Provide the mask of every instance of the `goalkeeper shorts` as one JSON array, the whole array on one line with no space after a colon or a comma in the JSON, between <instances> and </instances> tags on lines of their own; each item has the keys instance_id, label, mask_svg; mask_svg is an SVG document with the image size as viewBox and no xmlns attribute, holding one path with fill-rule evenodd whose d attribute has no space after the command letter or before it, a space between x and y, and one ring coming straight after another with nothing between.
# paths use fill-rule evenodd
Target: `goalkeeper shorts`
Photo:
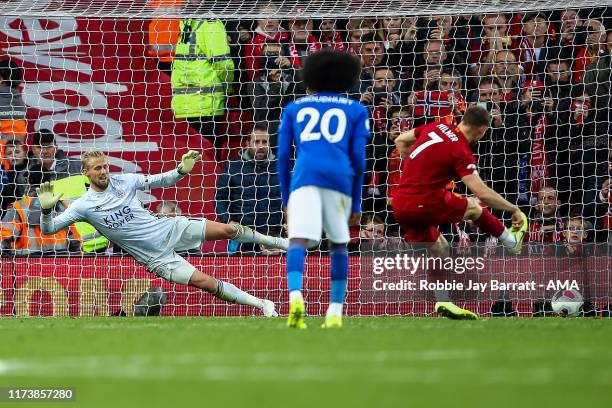
<instances>
[{"instance_id":1,"label":"goalkeeper shorts","mask_svg":"<svg viewBox=\"0 0 612 408\"><path fill-rule=\"evenodd\" d=\"M146 266L147 270L168 281L180 284L187 285L196 268L175 251L185 251L199 248L204 240L206 228L206 219L185 218L187 217L177 217L177 222L171 234L171 235L178 234L178 237L174 236L170 241L175 243L164 248L162 255L153 261L149 262Z\"/></svg>"}]
</instances>

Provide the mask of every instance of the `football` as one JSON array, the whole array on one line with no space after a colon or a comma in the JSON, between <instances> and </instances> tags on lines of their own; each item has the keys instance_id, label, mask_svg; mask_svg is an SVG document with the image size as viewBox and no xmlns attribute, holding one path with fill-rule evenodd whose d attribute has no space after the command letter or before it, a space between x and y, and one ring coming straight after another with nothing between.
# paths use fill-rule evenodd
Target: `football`
<instances>
[{"instance_id":1,"label":"football","mask_svg":"<svg viewBox=\"0 0 612 408\"><path fill-rule=\"evenodd\" d=\"M565 290L561 290L555 293L552 299L551 304L552 308L554 312L566 316L577 316L584 302L581 294L576 290L570 289Z\"/></svg>"}]
</instances>

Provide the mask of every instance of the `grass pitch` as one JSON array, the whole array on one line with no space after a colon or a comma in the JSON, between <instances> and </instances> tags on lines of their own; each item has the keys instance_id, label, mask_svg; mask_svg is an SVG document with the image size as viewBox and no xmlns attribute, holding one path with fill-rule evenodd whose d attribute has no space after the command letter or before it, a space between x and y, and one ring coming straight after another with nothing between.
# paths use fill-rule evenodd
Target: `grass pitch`
<instances>
[{"instance_id":1,"label":"grass pitch","mask_svg":"<svg viewBox=\"0 0 612 408\"><path fill-rule=\"evenodd\" d=\"M331 331L318 329L322 319L308 318L309 329L302 331L290 331L284 327L285 319L239 318L5 318L0 320L0 387L71 387L75 389L76 401L61 403L0 403L0 406L105 407L310 407L504 407L609 406L612 396L612 320L580 318L570 319L551 318L485 319L477 321L454 321L436 318L346 318L344 329Z\"/></svg>"}]
</instances>

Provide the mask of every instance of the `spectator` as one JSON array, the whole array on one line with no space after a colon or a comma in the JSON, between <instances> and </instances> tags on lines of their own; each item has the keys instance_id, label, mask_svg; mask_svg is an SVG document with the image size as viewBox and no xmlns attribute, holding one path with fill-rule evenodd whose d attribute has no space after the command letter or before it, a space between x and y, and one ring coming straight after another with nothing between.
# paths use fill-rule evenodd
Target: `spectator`
<instances>
[{"instance_id":1,"label":"spectator","mask_svg":"<svg viewBox=\"0 0 612 408\"><path fill-rule=\"evenodd\" d=\"M489 14L483 16L481 20L482 28L482 32L478 40L472 40L469 46L469 61L471 74L477 77L483 77L491 74L497 53L503 50L510 50L512 41L508 34L508 22L506 17L501 14Z\"/></svg>"},{"instance_id":2,"label":"spectator","mask_svg":"<svg viewBox=\"0 0 612 408\"><path fill-rule=\"evenodd\" d=\"M266 124L257 123L251 133L248 146L242 153L240 158L228 161L224 166L222 173L217 182L215 201L217 215L222 223L236 222L248 226L256 228L263 233L270 234L278 234L281 229L282 215L280 189L275 158L269 147L269 136ZM242 245L242 250L250 251L254 247Z\"/></svg>"},{"instance_id":3,"label":"spectator","mask_svg":"<svg viewBox=\"0 0 612 408\"><path fill-rule=\"evenodd\" d=\"M423 67L436 66L443 66L448 63L448 56L444 42L440 40L432 39L425 42L423 49ZM439 77L440 75L439 71L437 77Z\"/></svg>"},{"instance_id":4,"label":"spectator","mask_svg":"<svg viewBox=\"0 0 612 408\"><path fill-rule=\"evenodd\" d=\"M248 95L248 85L249 81L247 78L248 71L246 66L245 51L252 41L252 31L251 29L252 21L232 20L225 20L225 25L228 36L228 42L230 49L230 53L234 68L234 79L232 95L228 99L228 109L233 109L238 108L242 111L247 111L251 109L250 102ZM241 124L234 124L228 123L227 129L227 133L232 135L236 133L232 126L241 127ZM226 122L233 122L228 112Z\"/></svg>"},{"instance_id":5,"label":"spectator","mask_svg":"<svg viewBox=\"0 0 612 408\"><path fill-rule=\"evenodd\" d=\"M486 109L491 114L491 125L477 146L476 157L478 162L478 166L480 177L490 185L497 184L496 188L502 188L502 190L495 190L506 194L505 180L507 176L503 173L510 161L506 153L504 118L502 106L505 108L506 103L502 99L501 91L499 86L495 80L490 77L486 77L479 80L478 89L470 96L470 101ZM501 178L496 181L493 172L496 172L496 177Z\"/></svg>"},{"instance_id":6,"label":"spectator","mask_svg":"<svg viewBox=\"0 0 612 408\"><path fill-rule=\"evenodd\" d=\"M560 43L559 58L564 59L574 59L577 52L578 47L581 43L580 35L583 25L583 21L580 17L577 9L566 9L561 12L560 17Z\"/></svg>"},{"instance_id":7,"label":"spectator","mask_svg":"<svg viewBox=\"0 0 612 408\"><path fill-rule=\"evenodd\" d=\"M595 255L595 247L592 245L588 245L589 237L590 239L589 233L593 228L592 224L581 216L573 216L568 219L563 230L564 244L564 254L571 257L586 257Z\"/></svg>"},{"instance_id":8,"label":"spectator","mask_svg":"<svg viewBox=\"0 0 612 408\"><path fill-rule=\"evenodd\" d=\"M171 75L172 71L172 61L174 56L175 46L177 44L180 31L180 18L164 18L152 17L148 25L147 48L147 55L157 58L157 67L161 71ZM173 14L178 15L184 4L183 0L154 0L147 2L147 7L151 9L154 17L156 13L163 14Z\"/></svg>"},{"instance_id":9,"label":"spectator","mask_svg":"<svg viewBox=\"0 0 612 408\"><path fill-rule=\"evenodd\" d=\"M451 65L463 75L467 74L468 44L469 35L466 29L465 20L461 17L438 15L430 18L422 18L417 21L417 40L421 41L426 41L425 46L427 46L427 42L436 41L441 41L445 46L445 52L448 59L445 63Z\"/></svg>"},{"instance_id":10,"label":"spectator","mask_svg":"<svg viewBox=\"0 0 612 408\"><path fill-rule=\"evenodd\" d=\"M348 48L348 50L355 54L360 54L360 49L363 42L362 38L365 37L371 38L376 31L375 28L375 20L369 19L350 19L346 27L347 32L346 41Z\"/></svg>"},{"instance_id":11,"label":"spectator","mask_svg":"<svg viewBox=\"0 0 612 408\"><path fill-rule=\"evenodd\" d=\"M22 69L11 60L0 60L0 135L22 137L26 137L26 108L18 89L22 79Z\"/></svg>"},{"instance_id":12,"label":"spectator","mask_svg":"<svg viewBox=\"0 0 612 408\"><path fill-rule=\"evenodd\" d=\"M563 223L559 213L561 202L558 198L557 192L554 188L547 186L540 190L537 194L537 200L532 212L531 219L529 223L529 230L525 240L528 244L529 252L530 255L552 255L555 251L552 244L561 242L563 239L562 233L563 227Z\"/></svg>"},{"instance_id":13,"label":"spectator","mask_svg":"<svg viewBox=\"0 0 612 408\"><path fill-rule=\"evenodd\" d=\"M553 57L552 52L554 49L555 45L549 34L548 16L540 12L533 12L525 15L523 19L523 34L518 45L514 48L518 50L518 58L524 69L525 74L529 75L529 79L540 80L544 80L543 75L545 71L546 61Z\"/></svg>"},{"instance_id":14,"label":"spectator","mask_svg":"<svg viewBox=\"0 0 612 408\"><path fill-rule=\"evenodd\" d=\"M510 51L503 50L496 53L495 63L493 67L493 74L500 85L504 101L518 100L520 95L520 88L522 69L517 60L516 56Z\"/></svg>"},{"instance_id":15,"label":"spectator","mask_svg":"<svg viewBox=\"0 0 612 408\"><path fill-rule=\"evenodd\" d=\"M519 201L523 204L527 205L543 187L550 184L554 175L551 163L555 163L552 155L557 152L557 139L546 137L547 131L550 131L551 118L548 114L552 105L544 100L544 83L536 80L527 82L521 96L521 105L519 114L521 127L529 136L531 143L530 152L523 151L520 158L519 183Z\"/></svg>"},{"instance_id":16,"label":"spectator","mask_svg":"<svg viewBox=\"0 0 612 408\"><path fill-rule=\"evenodd\" d=\"M385 252L392 251L399 251L407 249L405 242L398 236L392 236L386 223L378 216L371 213L367 213L362 218L359 231L359 235L352 239L349 245L349 252L358 252L361 254L381 251Z\"/></svg>"},{"instance_id":17,"label":"spectator","mask_svg":"<svg viewBox=\"0 0 612 408\"><path fill-rule=\"evenodd\" d=\"M449 124L456 124L460 121L456 118L461 118L467 107L464 95L461 93L464 88L461 76L458 71L451 69L444 69L441 74L440 80L438 86L438 91L448 93L448 102L450 103L451 113L447 116L439 119Z\"/></svg>"},{"instance_id":18,"label":"spectator","mask_svg":"<svg viewBox=\"0 0 612 408\"><path fill-rule=\"evenodd\" d=\"M312 33L313 28L313 24L312 20L307 19L305 20L289 20L289 42L284 44L282 50L281 54L289 59L292 68L297 71L301 70L303 63L303 58L312 53L321 50L322 45Z\"/></svg>"},{"instance_id":19,"label":"spectator","mask_svg":"<svg viewBox=\"0 0 612 408\"><path fill-rule=\"evenodd\" d=\"M572 86L571 79L570 62L563 60L553 60L548 63L546 70L545 87L547 95L552 99L553 103L551 111L556 114L557 118L553 123L563 124L569 122L569 110L571 103L571 92Z\"/></svg>"},{"instance_id":20,"label":"spectator","mask_svg":"<svg viewBox=\"0 0 612 408\"><path fill-rule=\"evenodd\" d=\"M0 248L2 252L7 251L12 255L19 256L42 255L55 255L59 253L78 252L80 247L80 242L72 234L72 230L63 230L51 235L42 234L40 224L40 206L37 199L29 196L24 196L13 203L0 222ZM66 207L59 201L56 211L63 211Z\"/></svg>"},{"instance_id":21,"label":"spectator","mask_svg":"<svg viewBox=\"0 0 612 408\"><path fill-rule=\"evenodd\" d=\"M378 251L383 251L387 249L387 241L385 235L385 223L378 217L372 214L368 214L363 217L358 240L359 244L358 249L360 253Z\"/></svg>"},{"instance_id":22,"label":"spectator","mask_svg":"<svg viewBox=\"0 0 612 408\"><path fill-rule=\"evenodd\" d=\"M607 242L608 244L612 244L612 197L611 193L612 189L612 178L606 178L601 185L596 199L595 208L596 222L595 220L596 234L596 242Z\"/></svg>"},{"instance_id":23,"label":"spectator","mask_svg":"<svg viewBox=\"0 0 612 408\"><path fill-rule=\"evenodd\" d=\"M402 36L402 30L403 22L402 18L392 17L385 17L378 20L377 25L377 37L382 42L386 52L388 54L399 52L398 46Z\"/></svg>"},{"instance_id":24,"label":"spectator","mask_svg":"<svg viewBox=\"0 0 612 408\"><path fill-rule=\"evenodd\" d=\"M402 40L405 42L412 41L416 40L417 29L417 25L418 17L406 17L403 19L402 30L403 28L402 36Z\"/></svg>"},{"instance_id":25,"label":"spectator","mask_svg":"<svg viewBox=\"0 0 612 408\"><path fill-rule=\"evenodd\" d=\"M281 26L279 19L269 18L257 20L256 25L252 39L245 47L246 80L253 81L261 75L260 71L263 67L259 59L264 55L264 44L269 43L281 43L289 40L289 33ZM262 8L262 13L268 13L273 15L278 11L270 6Z\"/></svg>"},{"instance_id":26,"label":"spectator","mask_svg":"<svg viewBox=\"0 0 612 408\"><path fill-rule=\"evenodd\" d=\"M386 116L387 110L392 106L400 104L399 95L397 92L398 83L393 70L385 67L379 67L374 70L372 86L366 89L366 90L361 96L360 101L366 105L368 105L375 110L377 107L381 107L383 111L380 117ZM380 129L386 129L386 122L381 124ZM376 121L376 116L374 118Z\"/></svg>"},{"instance_id":27,"label":"spectator","mask_svg":"<svg viewBox=\"0 0 612 408\"><path fill-rule=\"evenodd\" d=\"M388 156L386 174L387 172L387 203L389 207L392 202L393 190L398 186L401 172L401 158L398 150L394 146L394 142L401 132L408 130L414 127L412 123L410 108L406 107L401 108L396 106L391 109L391 119L388 123L389 127L387 134L388 143L394 148Z\"/></svg>"},{"instance_id":28,"label":"spectator","mask_svg":"<svg viewBox=\"0 0 612 408\"><path fill-rule=\"evenodd\" d=\"M399 106L399 95L396 93L397 83L394 72L388 68L377 68L374 73L373 84L372 88L368 88L361 98L361 102L369 106L371 110L373 137L372 142L367 144L366 149L366 154L367 162L364 183L371 186L369 190L373 199L381 198L385 197L385 193L387 181L387 159L393 147L387 138L388 120L392 106ZM365 194L363 200L367 199L368 194Z\"/></svg>"},{"instance_id":29,"label":"spectator","mask_svg":"<svg viewBox=\"0 0 612 408\"><path fill-rule=\"evenodd\" d=\"M1 193L0 198L0 217L1 219L7 209L12 203L25 194L27 185L27 180L25 175L28 164L27 154L24 146L20 140L16 139L9 139L4 145L4 154L8 167L4 172L3 182L0 185L0 189Z\"/></svg>"},{"instance_id":30,"label":"spectator","mask_svg":"<svg viewBox=\"0 0 612 408\"><path fill-rule=\"evenodd\" d=\"M399 40L396 40L398 34L392 33L391 38L395 44L391 42L384 47L388 46L387 55L387 65L400 73L402 79L407 80L412 77L412 68L415 64L415 51L417 43L417 29L418 17L405 17L402 22Z\"/></svg>"},{"instance_id":31,"label":"spectator","mask_svg":"<svg viewBox=\"0 0 612 408\"><path fill-rule=\"evenodd\" d=\"M595 120L595 115L590 95L585 91L583 86L575 87L571 107L569 141L569 158L568 162L570 169L568 188L570 192L569 203L579 208L586 203L594 202L597 194L597 179L595 175L599 163L607 162L609 154L609 143L607 134L598 133ZM559 146L557 150L562 150L566 146Z\"/></svg>"},{"instance_id":32,"label":"spectator","mask_svg":"<svg viewBox=\"0 0 612 408\"><path fill-rule=\"evenodd\" d=\"M174 201L161 201L156 208L155 212L160 215L173 217L182 215L182 211L178 202Z\"/></svg>"},{"instance_id":33,"label":"spectator","mask_svg":"<svg viewBox=\"0 0 612 408\"><path fill-rule=\"evenodd\" d=\"M574 66L574 82L578 83L582 83L586 67L592 63L596 63L598 59L606 53L606 31L602 22L595 19L590 19L585 22L585 27L587 31L586 44L585 46L580 48L577 54Z\"/></svg>"},{"instance_id":34,"label":"spectator","mask_svg":"<svg viewBox=\"0 0 612 408\"><path fill-rule=\"evenodd\" d=\"M503 101L502 100L501 90L499 85L492 77L485 77L478 80L478 89L471 96L470 101L472 101L486 109L491 115L491 129L497 129L503 126L502 114L500 105Z\"/></svg>"},{"instance_id":35,"label":"spectator","mask_svg":"<svg viewBox=\"0 0 612 408\"><path fill-rule=\"evenodd\" d=\"M347 47L340 33L336 28L336 19L324 19L320 21L319 28L320 34L319 41L323 48L331 48L340 51L344 51Z\"/></svg>"},{"instance_id":36,"label":"spectator","mask_svg":"<svg viewBox=\"0 0 612 408\"><path fill-rule=\"evenodd\" d=\"M604 132L608 134L612 133L612 128L609 126L612 121L612 116L610 107L612 104L612 89L611 85L612 71L612 31L607 32L607 51L603 54L594 62L588 65L584 77L584 83L587 89L588 93L594 97L595 101L594 105L597 113L596 118L597 122L608 125Z\"/></svg>"},{"instance_id":37,"label":"spectator","mask_svg":"<svg viewBox=\"0 0 612 408\"><path fill-rule=\"evenodd\" d=\"M433 65L429 66L423 71L422 78L414 78L412 85L412 89L419 91L436 91L439 87L439 83L442 70L442 65ZM408 99L409 103L415 104L414 100L413 102L415 92L411 91Z\"/></svg>"},{"instance_id":38,"label":"spectator","mask_svg":"<svg viewBox=\"0 0 612 408\"><path fill-rule=\"evenodd\" d=\"M383 45L372 35L368 36L362 37L362 41L358 49L358 54L360 58L362 69L359 82L350 92L352 98L360 100L361 96L367 89L372 87L375 68L383 65L384 53Z\"/></svg>"},{"instance_id":39,"label":"spectator","mask_svg":"<svg viewBox=\"0 0 612 408\"><path fill-rule=\"evenodd\" d=\"M439 73L440 77L437 81L428 83L427 90L414 92L409 98L409 104L415 105L414 112L415 118L419 118L426 121L433 120L441 121L450 124L456 123L457 117L461 116L466 108L465 99L461 91L463 87L459 73L455 70L449 69L445 69L440 72L435 69L434 76ZM429 70L425 75L429 75Z\"/></svg>"},{"instance_id":40,"label":"spectator","mask_svg":"<svg viewBox=\"0 0 612 408\"><path fill-rule=\"evenodd\" d=\"M279 46L275 44L267 44L265 54L267 57L265 64L265 70L262 70L262 75L249 85L249 89L248 93L254 110L254 120L257 122L268 122L271 136L271 146L276 147L277 130L280 123L282 108L288 103L296 98L296 94L302 93L302 90L297 87L290 71L282 67L289 60L284 57L277 57L273 50L280 52Z\"/></svg>"},{"instance_id":41,"label":"spectator","mask_svg":"<svg viewBox=\"0 0 612 408\"><path fill-rule=\"evenodd\" d=\"M176 118L186 118L192 127L211 143L215 149L214 157L219 159L223 141L220 135L219 125L226 108L226 94L234 78L234 66L231 58L227 35L224 25L220 20L214 19L201 20L193 19L186 19L181 22L179 41L176 46L175 57L172 67L172 100L171 105Z\"/></svg>"},{"instance_id":42,"label":"spectator","mask_svg":"<svg viewBox=\"0 0 612 408\"><path fill-rule=\"evenodd\" d=\"M41 183L49 181L61 179L70 176L82 174L81 160L68 157L65 152L57 147L54 134L50 130L42 129L34 134L31 149L32 156L29 161L27 172L28 187L27 194L31 194Z\"/></svg>"},{"instance_id":43,"label":"spectator","mask_svg":"<svg viewBox=\"0 0 612 408\"><path fill-rule=\"evenodd\" d=\"M453 70L452 64L444 65L450 62L445 46L444 42L436 39L425 40L423 47L423 53L417 57L414 63L416 64L411 85L407 86L410 93L407 103L421 105L422 109L414 112L416 116L433 118L441 116L435 113L431 114L427 113L429 104L442 106L441 110L446 110L448 105L448 95L429 94L422 91L438 91L442 72L446 68Z\"/></svg>"}]
</instances>

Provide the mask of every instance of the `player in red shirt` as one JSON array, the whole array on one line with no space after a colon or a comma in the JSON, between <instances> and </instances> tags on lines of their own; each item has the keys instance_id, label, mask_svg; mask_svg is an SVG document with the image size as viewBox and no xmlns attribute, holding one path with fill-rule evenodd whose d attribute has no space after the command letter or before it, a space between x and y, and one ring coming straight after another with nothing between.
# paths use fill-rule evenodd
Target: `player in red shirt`
<instances>
[{"instance_id":1,"label":"player in red shirt","mask_svg":"<svg viewBox=\"0 0 612 408\"><path fill-rule=\"evenodd\" d=\"M448 223L456 223L462 220L472 220L483 231L497 237L502 244L516 254L520 252L523 239L528 226L526 217L516 205L510 203L484 183L478 174L476 162L471 149L483 136L488 128L490 121L489 113L480 106L472 106L467 109L461 122L456 126L433 122L402 133L396 138L395 143L404 160L400 182L395 191L392 203L394 216L405 232L405 238L408 242L427 245L430 256L444 258L450 256L450 247L445 238L439 233L438 225ZM445 186L459 177L473 195L488 207L512 213L512 228L509 230L475 199L448 191ZM462 309L452 303L446 291L437 291L436 296L436 311L448 317L463 319L476 319L477 315L467 310Z\"/></svg>"}]
</instances>

